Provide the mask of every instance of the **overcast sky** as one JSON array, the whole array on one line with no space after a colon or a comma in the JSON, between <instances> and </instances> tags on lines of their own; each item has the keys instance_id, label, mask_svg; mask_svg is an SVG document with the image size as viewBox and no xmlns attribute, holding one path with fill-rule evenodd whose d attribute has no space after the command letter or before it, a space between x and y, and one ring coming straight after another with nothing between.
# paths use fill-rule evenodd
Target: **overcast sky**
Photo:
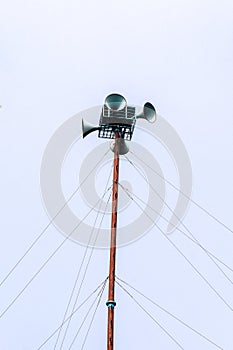
<instances>
[{"instance_id":1,"label":"overcast sky","mask_svg":"<svg viewBox=\"0 0 233 350\"><path fill-rule=\"evenodd\" d=\"M233 140L232 136L233 46L232 23L233 4L231 0L159 1L146 0L142 2L127 0L110 1L36 0L10 0L1 5L0 38L1 45L0 104L1 126L0 130L1 164L1 209L0 280L5 276L49 221L42 199L40 188L40 167L45 148L57 128L75 114L90 107L102 104L107 94L114 92L122 93L131 104L141 105L148 100L156 106L158 113L170 123L183 140L191 161L193 174L193 198L232 228L233 169L232 160ZM232 349L233 339L232 327L233 313L190 267L156 229L152 229L148 234L138 241L119 250L117 258L117 274L151 298L227 350ZM39 346L61 322L85 248L69 240L10 309L0 320L0 348L4 350L36 350ZM177 345L152 322L118 287L116 293L116 349L178 349ZM2 312L64 238L55 227L51 227L44 236L0 289L0 309ZM233 235L190 204L185 222L202 244L233 268ZM198 248L177 232L169 236L204 275L228 303L233 307L233 286ZM185 349L211 350L216 348L172 320L157 309L144 302L145 306ZM108 251L98 250L94 253L80 298L80 302L108 275ZM106 292L84 349L104 349L106 345ZM75 169L75 158L79 157L77 146L69 160L74 162L64 173L66 183L72 180L68 193L78 187L77 178L68 169ZM84 314L75 317L66 344L67 349ZM156 155L160 147L151 141L150 150L160 162L161 168L168 169L167 161ZM126 163L121 169L121 180L130 181ZM177 184L176 173L163 171L166 178ZM84 332L75 344L74 348L81 349ZM53 349L55 337L43 349ZM141 177L135 178L133 186L140 185ZM233 281L233 275L225 270ZM107 176L100 171L99 176ZM80 206L84 202L80 196Z\"/></svg>"}]
</instances>

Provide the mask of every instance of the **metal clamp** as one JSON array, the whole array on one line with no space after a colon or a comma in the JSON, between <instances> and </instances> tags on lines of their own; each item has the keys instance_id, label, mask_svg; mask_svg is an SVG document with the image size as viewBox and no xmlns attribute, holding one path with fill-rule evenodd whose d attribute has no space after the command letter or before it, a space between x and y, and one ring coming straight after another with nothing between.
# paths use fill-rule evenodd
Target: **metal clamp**
<instances>
[{"instance_id":1,"label":"metal clamp","mask_svg":"<svg viewBox=\"0 0 233 350\"><path fill-rule=\"evenodd\" d=\"M106 303L107 307L113 307L113 309L116 305L116 302L112 300L108 300Z\"/></svg>"}]
</instances>

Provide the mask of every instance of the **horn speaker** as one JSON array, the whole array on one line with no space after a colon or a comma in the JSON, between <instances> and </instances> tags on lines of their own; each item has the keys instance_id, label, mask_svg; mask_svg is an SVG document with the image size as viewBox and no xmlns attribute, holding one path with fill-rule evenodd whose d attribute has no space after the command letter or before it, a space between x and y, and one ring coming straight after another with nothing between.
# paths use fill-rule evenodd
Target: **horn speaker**
<instances>
[{"instance_id":1,"label":"horn speaker","mask_svg":"<svg viewBox=\"0 0 233 350\"><path fill-rule=\"evenodd\" d=\"M119 94L115 94L115 93L107 96L105 100L105 104L108 108L116 111L121 110L126 107L127 103L126 99L121 95Z\"/></svg>"},{"instance_id":2,"label":"horn speaker","mask_svg":"<svg viewBox=\"0 0 233 350\"><path fill-rule=\"evenodd\" d=\"M156 111L154 107L151 103L148 102L144 104L143 110L140 114L135 117L138 119L144 119L152 123L156 121Z\"/></svg>"},{"instance_id":3,"label":"horn speaker","mask_svg":"<svg viewBox=\"0 0 233 350\"><path fill-rule=\"evenodd\" d=\"M118 142L119 146L119 154L122 155L127 154L129 150L129 149L124 139L120 138L117 139L113 142L111 143L110 148L115 154L115 143Z\"/></svg>"},{"instance_id":4,"label":"horn speaker","mask_svg":"<svg viewBox=\"0 0 233 350\"><path fill-rule=\"evenodd\" d=\"M83 138L84 138L89 134L95 131L100 129L100 127L99 126L95 126L87 122L82 119L82 126Z\"/></svg>"}]
</instances>

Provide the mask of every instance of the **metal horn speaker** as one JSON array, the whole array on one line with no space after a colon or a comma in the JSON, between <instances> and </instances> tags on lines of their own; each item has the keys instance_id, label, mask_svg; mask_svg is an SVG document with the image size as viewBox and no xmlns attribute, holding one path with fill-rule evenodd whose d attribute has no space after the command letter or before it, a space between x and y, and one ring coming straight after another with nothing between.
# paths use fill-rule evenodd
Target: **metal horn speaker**
<instances>
[{"instance_id":1,"label":"metal horn speaker","mask_svg":"<svg viewBox=\"0 0 233 350\"><path fill-rule=\"evenodd\" d=\"M110 148L115 154L116 146L115 148L116 142L118 142L119 148L119 153L120 155L124 155L128 153L129 151L129 149L124 139L120 138L116 139L115 140L115 141L111 143Z\"/></svg>"},{"instance_id":2,"label":"metal horn speaker","mask_svg":"<svg viewBox=\"0 0 233 350\"><path fill-rule=\"evenodd\" d=\"M95 126L87 122L82 119L82 126L83 138L84 138L89 134L95 131L100 129L100 127L99 126Z\"/></svg>"},{"instance_id":3,"label":"metal horn speaker","mask_svg":"<svg viewBox=\"0 0 233 350\"><path fill-rule=\"evenodd\" d=\"M149 102L148 102L144 104L143 110L140 114L135 117L138 119L145 119L151 123L155 122L156 120L156 111L153 105Z\"/></svg>"},{"instance_id":4,"label":"metal horn speaker","mask_svg":"<svg viewBox=\"0 0 233 350\"><path fill-rule=\"evenodd\" d=\"M117 110L121 110L126 107L127 103L126 99L121 95L119 94L114 93L107 96L105 100L105 105L110 109L117 111Z\"/></svg>"}]
</instances>

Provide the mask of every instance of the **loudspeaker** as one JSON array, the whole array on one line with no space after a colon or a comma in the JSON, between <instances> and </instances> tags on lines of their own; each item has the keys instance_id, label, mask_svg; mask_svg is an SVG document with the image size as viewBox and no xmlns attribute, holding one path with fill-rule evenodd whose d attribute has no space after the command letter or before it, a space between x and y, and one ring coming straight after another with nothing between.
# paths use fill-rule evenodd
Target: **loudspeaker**
<instances>
[{"instance_id":1,"label":"loudspeaker","mask_svg":"<svg viewBox=\"0 0 233 350\"><path fill-rule=\"evenodd\" d=\"M100 129L100 127L99 126L95 126L87 122L82 119L82 126L83 138L84 138L89 134L95 131Z\"/></svg>"},{"instance_id":2,"label":"loudspeaker","mask_svg":"<svg viewBox=\"0 0 233 350\"><path fill-rule=\"evenodd\" d=\"M128 153L129 149L124 139L120 138L117 139L113 142L111 143L110 148L115 154L115 143L118 142L119 148L119 155L123 155Z\"/></svg>"},{"instance_id":3,"label":"loudspeaker","mask_svg":"<svg viewBox=\"0 0 233 350\"><path fill-rule=\"evenodd\" d=\"M121 110L126 107L127 103L126 99L121 95L119 94L114 93L107 96L105 100L105 104L108 108L116 111Z\"/></svg>"},{"instance_id":4,"label":"loudspeaker","mask_svg":"<svg viewBox=\"0 0 233 350\"><path fill-rule=\"evenodd\" d=\"M143 110L140 114L135 117L138 119L145 119L151 123L155 122L157 117L156 116L156 111L154 107L151 103L148 102L144 104Z\"/></svg>"}]
</instances>

